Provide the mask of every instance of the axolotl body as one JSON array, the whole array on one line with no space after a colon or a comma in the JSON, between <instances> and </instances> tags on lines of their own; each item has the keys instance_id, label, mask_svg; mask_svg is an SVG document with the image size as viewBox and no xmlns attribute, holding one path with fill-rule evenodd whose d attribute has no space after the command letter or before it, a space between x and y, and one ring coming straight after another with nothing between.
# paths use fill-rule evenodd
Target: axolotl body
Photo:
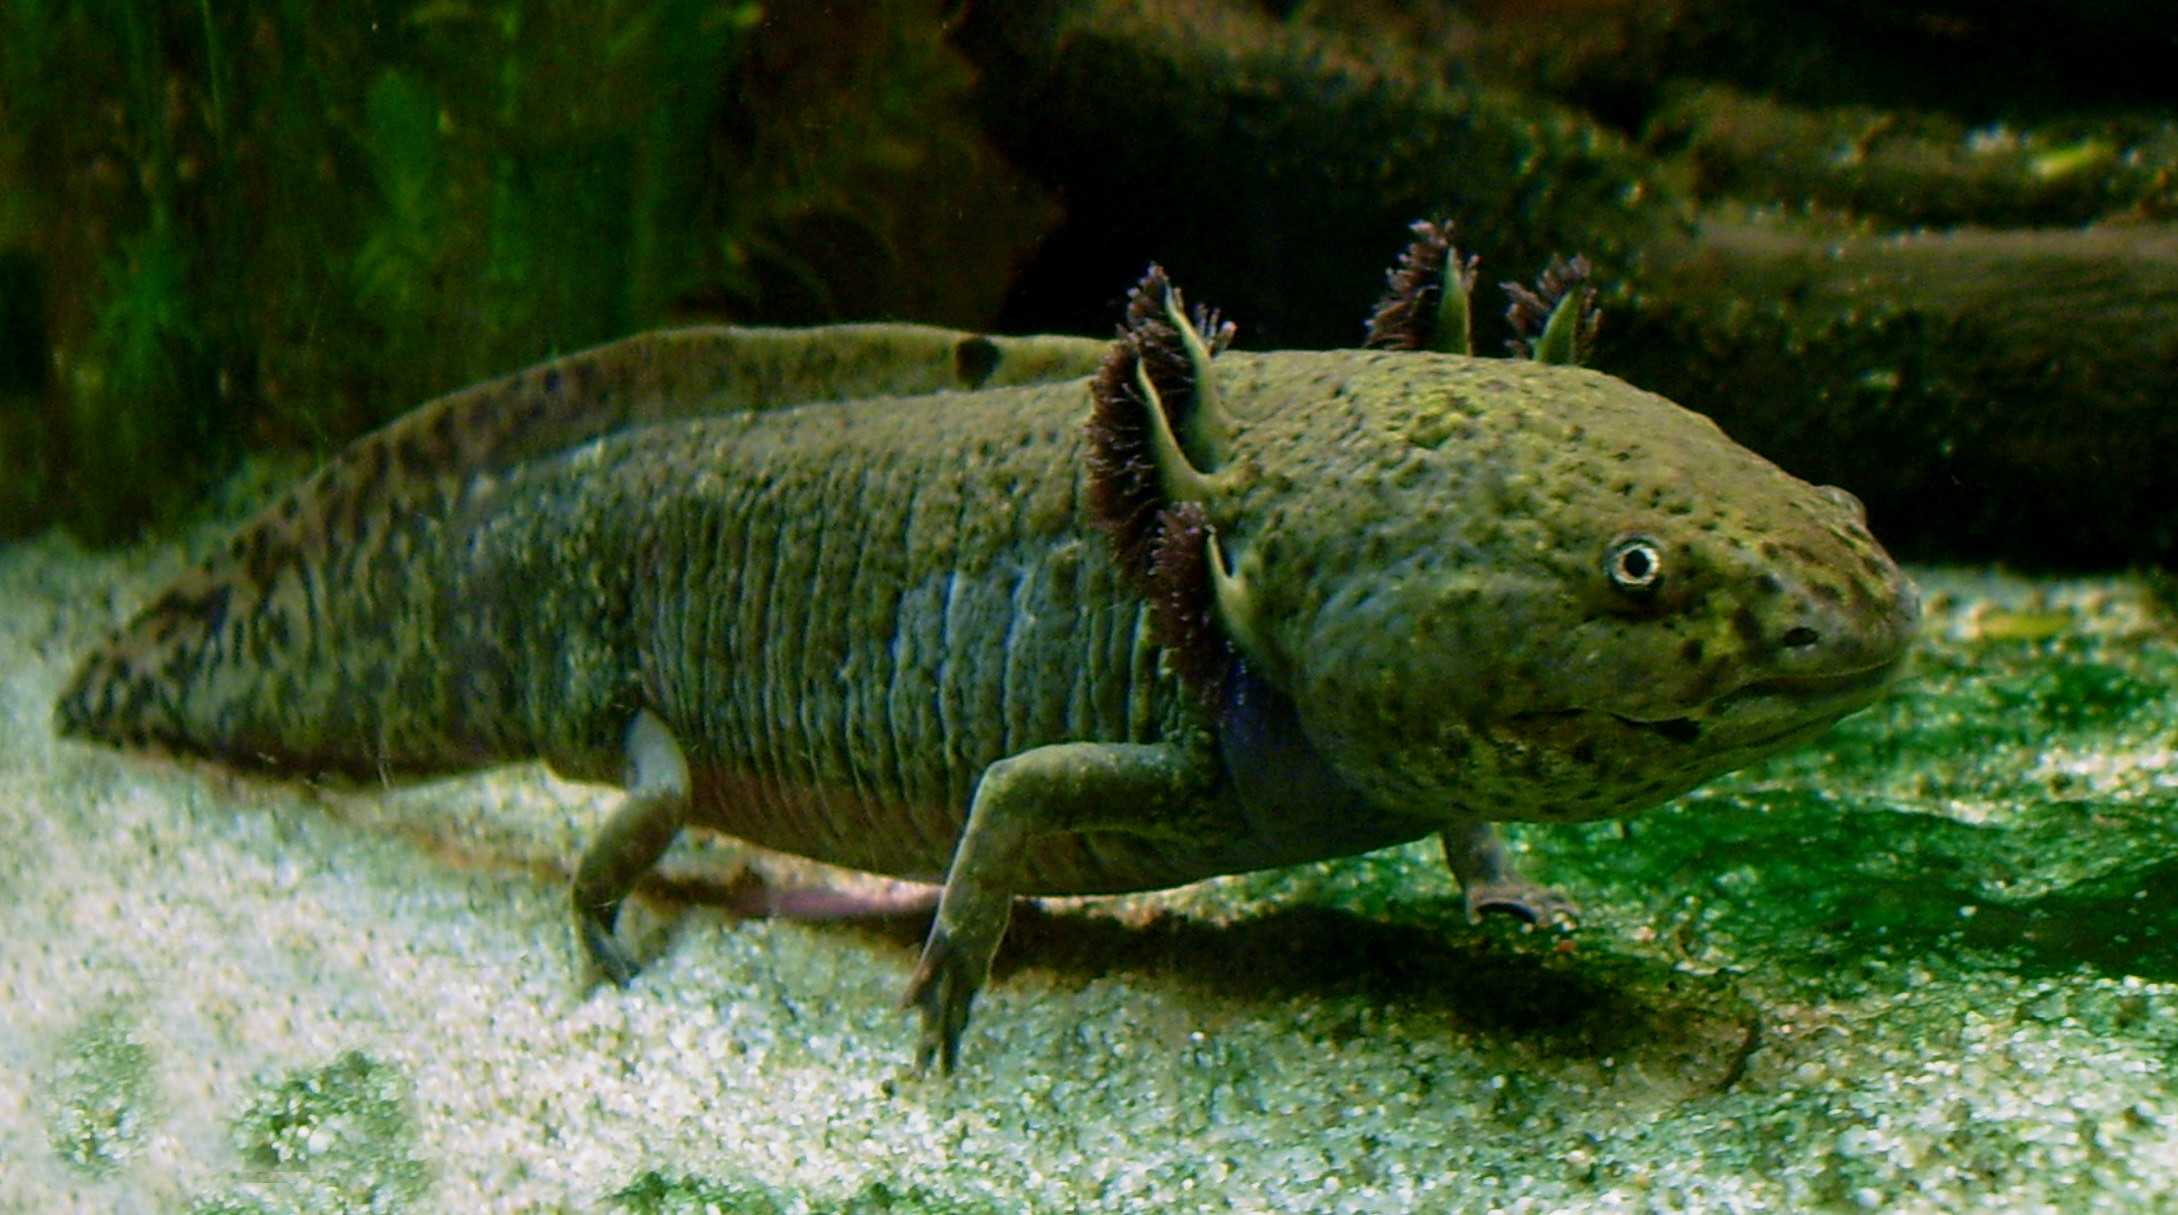
<instances>
[{"instance_id":1,"label":"axolotl body","mask_svg":"<svg viewBox=\"0 0 2178 1215\"><path fill-rule=\"evenodd\" d=\"M1902 662L1918 600L1846 492L1800 482L1673 403L1580 367L1413 349L1242 353L1153 272L1116 343L1028 342L894 326L791 334L730 328L652 335L558 361L436 403L355 445L257 517L88 659L57 710L63 732L289 774L417 778L539 758L563 776L626 788L575 873L575 919L595 968L624 983L636 968L613 934L620 901L685 825L845 866L944 884L908 1000L922 1011L919 1059L949 1067L1016 895L1119 893L1366 851L1438 834L1471 908L1505 906L1550 921L1568 905L1513 873L1490 823L1625 816L1810 735L1874 699Z\"/></svg>"}]
</instances>

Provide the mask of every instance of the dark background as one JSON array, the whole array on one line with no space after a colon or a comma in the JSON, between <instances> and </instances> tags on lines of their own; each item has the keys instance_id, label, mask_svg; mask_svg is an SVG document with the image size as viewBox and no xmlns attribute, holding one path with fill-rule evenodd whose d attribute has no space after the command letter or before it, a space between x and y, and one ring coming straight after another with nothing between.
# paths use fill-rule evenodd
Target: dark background
<instances>
[{"instance_id":1,"label":"dark background","mask_svg":"<svg viewBox=\"0 0 2178 1215\"><path fill-rule=\"evenodd\" d=\"M711 319L774 325L888 317L1009 331L1109 332L1126 289L1150 260L1237 321L1248 348L1352 344L1412 219L1448 217L1483 264L1481 347L1499 348L1497 281L1530 278L1554 251L1595 260L1608 311L1594 363L1700 410L1798 474L1853 488L1892 547L1907 557L2079 568L2162 563L2178 540L2178 234L2177 13L2157 3L1394 0L1338 5L1192 0L751 4L743 0L475 4L50 1L0 12L0 536L59 526L110 543L193 516L249 451L312 457L444 390L641 328Z\"/></svg>"}]
</instances>

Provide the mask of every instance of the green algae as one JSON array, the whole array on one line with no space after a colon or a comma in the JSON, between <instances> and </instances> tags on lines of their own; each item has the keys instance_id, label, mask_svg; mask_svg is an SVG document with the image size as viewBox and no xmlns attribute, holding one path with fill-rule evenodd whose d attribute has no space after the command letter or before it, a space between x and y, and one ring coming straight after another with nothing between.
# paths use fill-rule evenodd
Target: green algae
<instances>
[{"instance_id":1,"label":"green algae","mask_svg":"<svg viewBox=\"0 0 2178 1215\"><path fill-rule=\"evenodd\" d=\"M428 1170L416 1154L415 1132L409 1106L409 1081L398 1069L351 1050L323 1067L294 1071L269 1083L235 1120L230 1131L234 1148L253 1177L233 1192L202 1198L191 1206L192 1215L345 1215L350 1212L394 1212L407 1209L428 1187Z\"/></svg>"},{"instance_id":2,"label":"green algae","mask_svg":"<svg viewBox=\"0 0 2178 1215\"><path fill-rule=\"evenodd\" d=\"M963 109L975 76L947 42L944 14L901 0L837 10L703 0L388 3L364 13L332 3L38 0L0 5L0 452L9 467L38 470L0 486L0 536L59 523L99 543L179 520L247 452L327 451L420 401L478 379L641 329L702 317L790 323L896 315L980 327L995 313L1012 263L1052 221L1053 204L997 159Z\"/></svg>"},{"instance_id":3,"label":"green algae","mask_svg":"<svg viewBox=\"0 0 2178 1215\"><path fill-rule=\"evenodd\" d=\"M145 1133L146 1108L152 1096L154 1061L133 1019L115 1009L93 1015L63 1042L51 1086L52 1106L47 1139L54 1152L71 1166L94 1175L107 1173L141 1147Z\"/></svg>"},{"instance_id":4,"label":"green algae","mask_svg":"<svg viewBox=\"0 0 2178 1215\"><path fill-rule=\"evenodd\" d=\"M1653 918L1692 953L1810 984L1833 997L1884 989L1902 965L1954 976L1985 969L2023 979L2087 972L2178 981L2178 864L2178 791L2168 739L2178 681L2178 653L2157 603L2139 595L2125 602L2091 601L2077 615L2033 605L1937 620L1954 627L1924 641L1917 672L1886 702L1841 724L1814 745L1720 781L1632 825L1629 840L1607 831L1570 832L1547 843L1551 863L1609 890L1608 905Z\"/></svg>"},{"instance_id":5,"label":"green algae","mask_svg":"<svg viewBox=\"0 0 2178 1215\"><path fill-rule=\"evenodd\" d=\"M655 1170L647 1171L610 1197L615 1207L638 1215L784 1215L785 1208L768 1190L745 1183L717 1181L693 1175L670 1176Z\"/></svg>"},{"instance_id":6,"label":"green algae","mask_svg":"<svg viewBox=\"0 0 2178 1215\"><path fill-rule=\"evenodd\" d=\"M984 1199L961 1197L924 1185L873 1179L843 1199L809 1199L791 1204L765 1188L742 1182L723 1182L692 1174L672 1177L655 1170L645 1172L611 1197L616 1208L638 1215L785 1215L789 1210L812 1215L997 1215L1010 1211L1033 1215L1035 1208L1003 1206Z\"/></svg>"}]
</instances>

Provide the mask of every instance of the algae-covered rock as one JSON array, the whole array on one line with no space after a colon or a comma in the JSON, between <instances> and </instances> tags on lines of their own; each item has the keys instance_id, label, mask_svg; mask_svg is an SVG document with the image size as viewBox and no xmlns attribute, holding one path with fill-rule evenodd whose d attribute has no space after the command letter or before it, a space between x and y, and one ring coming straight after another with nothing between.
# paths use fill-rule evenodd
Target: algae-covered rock
<instances>
[{"instance_id":1,"label":"algae-covered rock","mask_svg":"<svg viewBox=\"0 0 2178 1215\"><path fill-rule=\"evenodd\" d=\"M1885 236L1824 223L1720 220L1650 246L1625 280L1597 360L1643 386L1701 407L1739 438L1811 479L1845 485L1867 500L1876 528L1893 549L1922 556L1971 554L2042 566L2091 567L2166 561L2178 554L2178 484L2166 472L2178 458L2178 225L2153 223L2032 231L1976 228Z\"/></svg>"},{"instance_id":2,"label":"algae-covered rock","mask_svg":"<svg viewBox=\"0 0 2178 1215\"><path fill-rule=\"evenodd\" d=\"M235 1149L251 1178L234 1193L200 1200L192 1209L202 1215L225 1211L264 1212L268 1215L332 1215L350 1211L399 1212L426 1192L429 1172L414 1154L415 1131L407 1105L408 1083L396 1068L351 1050L323 1067L303 1069L273 1080L232 1123Z\"/></svg>"},{"instance_id":3,"label":"algae-covered rock","mask_svg":"<svg viewBox=\"0 0 2178 1215\"><path fill-rule=\"evenodd\" d=\"M109 1173L130 1155L141 1150L152 1091L152 1059L126 1013L112 1008L93 1015L62 1042L49 1084L52 1096L47 1139L53 1153L69 1164L94 1175Z\"/></svg>"},{"instance_id":4,"label":"algae-covered rock","mask_svg":"<svg viewBox=\"0 0 2178 1215\"><path fill-rule=\"evenodd\" d=\"M1562 104L1479 78L1461 56L1461 26L1410 28L1362 18L1340 23L1328 5L1288 19L1234 0L1157 4L1128 0L1043 0L973 9L959 39L986 74L981 94L985 121L1010 156L1067 198L1068 219L1023 274L1005 321L1012 327L1092 333L1109 324L1106 283L1126 283L1152 258L1176 267L1197 294L1241 321L1245 343L1258 348L1351 346L1406 225L1418 217L1454 216L1469 244L1480 233L1493 273L1524 280L1554 252L1577 246L1610 263L1671 215L1682 188L1656 177L1674 170L1640 155L1628 140ZM1483 336L1494 351L1508 332L1497 326Z\"/></svg>"},{"instance_id":5,"label":"algae-covered rock","mask_svg":"<svg viewBox=\"0 0 2178 1215\"><path fill-rule=\"evenodd\" d=\"M1613 285L1594 363L1716 417L1742 442L1866 497L1885 541L1912 555L2083 567L2165 559L2178 532L2178 510L2159 471L2178 458L2163 404L2178 397L2178 267L2165 248L2178 202L2178 129L2141 48L2168 39L2146 10L2023 5L1970 13L1722 0L1668 4L1263 6L1223 0L1156 6L1121 0L1046 0L978 9L961 40L986 71L986 118L1008 152L1069 200L1069 218L1022 278L1008 317L1018 325L1088 331L1099 297L1079 293L1081 282L1120 281L1147 255L1165 261L1240 321L1242 345L1345 345L1398 225L1417 215L1454 217L1486 280L1524 279L1552 251L1586 251Z\"/></svg>"}]
</instances>

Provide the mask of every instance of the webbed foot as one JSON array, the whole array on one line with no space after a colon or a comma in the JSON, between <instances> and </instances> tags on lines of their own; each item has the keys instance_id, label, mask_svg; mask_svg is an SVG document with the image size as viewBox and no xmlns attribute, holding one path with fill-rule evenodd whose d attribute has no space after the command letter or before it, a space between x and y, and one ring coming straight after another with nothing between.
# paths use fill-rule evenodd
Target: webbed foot
<instances>
[{"instance_id":1,"label":"webbed foot","mask_svg":"<svg viewBox=\"0 0 2178 1215\"><path fill-rule=\"evenodd\" d=\"M1466 913L1470 922L1479 922L1485 912L1510 912L1538 928L1570 927L1578 917L1578 908L1566 894L1525 878L1514 868L1508 851L1491 822L1466 821L1447 828L1441 834L1447 862L1461 888Z\"/></svg>"},{"instance_id":2,"label":"webbed foot","mask_svg":"<svg viewBox=\"0 0 2178 1215\"><path fill-rule=\"evenodd\" d=\"M640 966L614 936L611 922L578 906L577 919L578 933L589 970L586 986L594 986L598 980L606 981L619 988L627 988L640 970Z\"/></svg>"},{"instance_id":3,"label":"webbed foot","mask_svg":"<svg viewBox=\"0 0 2178 1215\"><path fill-rule=\"evenodd\" d=\"M933 929L901 1005L917 1008L922 1016L914 1069L920 1074L927 1074L934 1060L941 1075L951 1075L957 1064L960 1038L968 1021L971 1006L983 979L982 968L941 929Z\"/></svg>"},{"instance_id":4,"label":"webbed foot","mask_svg":"<svg viewBox=\"0 0 2178 1215\"><path fill-rule=\"evenodd\" d=\"M1496 912L1512 914L1541 929L1570 927L1578 920L1579 908L1571 898L1557 889L1533 882L1516 874L1506 874L1491 882L1479 882L1465 886L1462 891L1466 915L1470 922L1479 922L1486 913Z\"/></svg>"}]
</instances>

